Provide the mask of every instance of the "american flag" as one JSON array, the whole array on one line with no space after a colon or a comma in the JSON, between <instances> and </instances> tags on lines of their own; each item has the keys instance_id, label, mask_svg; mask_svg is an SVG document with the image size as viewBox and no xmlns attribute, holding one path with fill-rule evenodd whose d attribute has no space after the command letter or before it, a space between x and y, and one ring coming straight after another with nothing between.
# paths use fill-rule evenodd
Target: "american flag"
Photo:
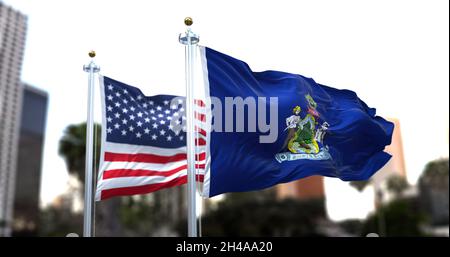
<instances>
[{"instance_id":1,"label":"american flag","mask_svg":"<svg viewBox=\"0 0 450 257\"><path fill-rule=\"evenodd\" d=\"M187 165L184 97L166 95L146 96L138 89L102 75L101 79L102 111L102 147L96 194L97 201L116 196L143 194L178 185L185 184L187 180ZM197 107L195 112L196 122L196 177L198 181L203 181L205 164L206 131L201 128L205 121L205 115L201 113L203 102L195 101Z\"/></svg>"}]
</instances>

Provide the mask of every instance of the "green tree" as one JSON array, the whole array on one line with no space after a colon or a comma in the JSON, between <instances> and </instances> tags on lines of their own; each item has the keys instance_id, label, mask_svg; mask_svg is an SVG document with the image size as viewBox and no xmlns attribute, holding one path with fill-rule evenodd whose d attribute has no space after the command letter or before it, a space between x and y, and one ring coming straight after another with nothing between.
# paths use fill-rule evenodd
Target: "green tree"
<instances>
[{"instance_id":1,"label":"green tree","mask_svg":"<svg viewBox=\"0 0 450 257\"><path fill-rule=\"evenodd\" d=\"M427 220L425 214L419 211L418 202L416 198L401 198L392 201L389 203L378 208L377 211L369 216L364 223L361 236L365 236L370 233L378 233L384 236L392 236L396 237L401 236L424 236L424 234L420 228ZM379 220L380 212L383 214L383 222L387 225L383 227L384 232L379 231L380 227Z\"/></svg>"},{"instance_id":2,"label":"green tree","mask_svg":"<svg viewBox=\"0 0 450 257\"><path fill-rule=\"evenodd\" d=\"M419 183L424 183L429 185L434 188L444 189L448 190L449 174L449 160L448 158L442 159L429 162L426 166L422 174L419 179Z\"/></svg>"},{"instance_id":3,"label":"green tree","mask_svg":"<svg viewBox=\"0 0 450 257\"><path fill-rule=\"evenodd\" d=\"M80 123L82 124L70 125L65 129L64 134L59 143L59 155L63 157L65 161L67 167L70 174L76 176L79 180L84 186L85 174L85 164L86 142L86 123ZM98 166L99 160L100 149L101 139L101 126L98 124L94 124L94 130L96 135L96 147L98 148L94 149L95 153L95 162Z\"/></svg>"},{"instance_id":4,"label":"green tree","mask_svg":"<svg viewBox=\"0 0 450 257\"><path fill-rule=\"evenodd\" d=\"M59 143L59 153L65 160L69 173L77 177L83 186L84 186L85 176L86 132L86 123L82 123L80 124L70 125L65 129L64 134ZM121 198L113 198L108 200L98 203L96 207L96 234L102 236L117 236L122 235L122 231L119 214L121 202ZM98 169L100 155L101 137L101 126L98 124L94 124L94 137L95 143L94 156L95 170ZM84 187L83 188L81 193L84 193ZM94 179L96 179L96 174L94 174Z\"/></svg>"},{"instance_id":5,"label":"green tree","mask_svg":"<svg viewBox=\"0 0 450 257\"><path fill-rule=\"evenodd\" d=\"M203 235L208 236L323 236L317 229L317 222L322 219L325 219L325 213L324 200L320 199L304 201L300 201L292 199L277 200L270 190L259 191L243 193L228 193L224 201L220 203L216 209L212 210L202 218L202 225ZM184 234L186 228L184 220L179 227L181 229L180 234Z\"/></svg>"},{"instance_id":6,"label":"green tree","mask_svg":"<svg viewBox=\"0 0 450 257\"><path fill-rule=\"evenodd\" d=\"M396 197L397 197L401 196L404 191L408 188L409 188L409 185L405 177L397 175L393 175L388 178L386 182L387 188L390 191L394 193Z\"/></svg>"},{"instance_id":7,"label":"green tree","mask_svg":"<svg viewBox=\"0 0 450 257\"><path fill-rule=\"evenodd\" d=\"M352 182L351 180L350 185L355 188L360 192L363 191L365 187L369 185L371 183L371 179L367 179L369 180L353 181Z\"/></svg>"},{"instance_id":8,"label":"green tree","mask_svg":"<svg viewBox=\"0 0 450 257\"><path fill-rule=\"evenodd\" d=\"M352 234L353 235L360 235L362 230L364 221L357 219L347 219L349 220L345 220L338 223L341 228L348 233Z\"/></svg>"},{"instance_id":9,"label":"green tree","mask_svg":"<svg viewBox=\"0 0 450 257\"><path fill-rule=\"evenodd\" d=\"M75 233L81 236L83 231L83 219L82 214L75 213L71 212L69 208L57 207L53 207L51 206L46 208L40 212L40 217L39 236L48 237L63 237L70 233Z\"/></svg>"},{"instance_id":10,"label":"green tree","mask_svg":"<svg viewBox=\"0 0 450 257\"><path fill-rule=\"evenodd\" d=\"M421 206L430 216L430 221L432 225L449 225L449 160L446 158L433 161L428 163L425 168L419 179L420 198Z\"/></svg>"}]
</instances>

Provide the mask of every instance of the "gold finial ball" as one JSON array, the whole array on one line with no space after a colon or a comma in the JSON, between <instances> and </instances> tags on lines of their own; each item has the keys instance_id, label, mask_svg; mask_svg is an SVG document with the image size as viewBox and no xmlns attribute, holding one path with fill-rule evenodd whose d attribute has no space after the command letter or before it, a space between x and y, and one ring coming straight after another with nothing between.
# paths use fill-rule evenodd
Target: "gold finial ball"
<instances>
[{"instance_id":1,"label":"gold finial ball","mask_svg":"<svg viewBox=\"0 0 450 257\"><path fill-rule=\"evenodd\" d=\"M193 21L191 17L186 17L184 20L185 25L187 26L191 26L193 23Z\"/></svg>"},{"instance_id":2,"label":"gold finial ball","mask_svg":"<svg viewBox=\"0 0 450 257\"><path fill-rule=\"evenodd\" d=\"M89 52L89 57L94 58L96 56L96 52L92 50Z\"/></svg>"}]
</instances>

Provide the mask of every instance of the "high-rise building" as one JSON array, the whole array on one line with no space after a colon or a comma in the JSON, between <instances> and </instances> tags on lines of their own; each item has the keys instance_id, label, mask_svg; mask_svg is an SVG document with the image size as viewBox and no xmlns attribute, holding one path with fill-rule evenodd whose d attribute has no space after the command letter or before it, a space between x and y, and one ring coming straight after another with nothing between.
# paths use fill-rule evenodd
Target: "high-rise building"
<instances>
[{"instance_id":1,"label":"high-rise building","mask_svg":"<svg viewBox=\"0 0 450 257\"><path fill-rule=\"evenodd\" d=\"M0 2L0 236L9 236L11 233L11 225L12 221L14 192L19 133L20 117L22 102L23 86L21 82L21 69L25 44L26 31L27 25L27 17L19 12Z\"/></svg>"},{"instance_id":2,"label":"high-rise building","mask_svg":"<svg viewBox=\"0 0 450 257\"><path fill-rule=\"evenodd\" d=\"M14 236L33 236L37 234L38 223L41 169L46 119L48 97L46 92L37 89L26 84L24 89L20 130L19 147L17 165L14 200L13 219L12 227Z\"/></svg>"},{"instance_id":3,"label":"high-rise building","mask_svg":"<svg viewBox=\"0 0 450 257\"><path fill-rule=\"evenodd\" d=\"M279 184L276 187L277 198L281 199L288 198L292 198L300 200L317 199L321 199L325 197L324 185L324 181L322 176L312 176L287 183Z\"/></svg>"}]
</instances>

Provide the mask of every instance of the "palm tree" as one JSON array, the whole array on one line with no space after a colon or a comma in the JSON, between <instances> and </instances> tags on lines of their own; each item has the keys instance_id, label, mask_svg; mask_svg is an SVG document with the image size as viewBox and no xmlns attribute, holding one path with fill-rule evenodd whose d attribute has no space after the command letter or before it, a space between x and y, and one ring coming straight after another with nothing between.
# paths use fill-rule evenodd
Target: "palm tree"
<instances>
[{"instance_id":1,"label":"palm tree","mask_svg":"<svg viewBox=\"0 0 450 257\"><path fill-rule=\"evenodd\" d=\"M371 183L371 181L369 178L368 180L352 181L350 183L351 186L355 188L360 192L362 192L365 188L367 186Z\"/></svg>"},{"instance_id":2,"label":"palm tree","mask_svg":"<svg viewBox=\"0 0 450 257\"><path fill-rule=\"evenodd\" d=\"M86 123L80 123L82 124L70 125L65 129L64 134L59 143L59 153L64 159L68 168L69 174L76 176L79 181L84 185L85 175L85 160L86 138ZM99 161L100 145L101 143L100 136L96 136L96 146L97 146L94 150L96 169L98 166ZM101 126L98 124L94 124L94 130L96 135L100 135L101 131Z\"/></svg>"},{"instance_id":3,"label":"palm tree","mask_svg":"<svg viewBox=\"0 0 450 257\"><path fill-rule=\"evenodd\" d=\"M69 173L77 178L83 186L81 192L84 192L85 169L86 127L86 123L82 123L80 124L70 125L65 129L64 134L59 143L59 153L65 160ZM119 210L121 203L121 198L113 198L103 202L97 203L97 235L113 236L117 236L122 234L121 224L119 214ZM94 134L95 148L94 150L95 170L98 169L100 155L101 133L101 126L98 124L94 124ZM94 174L94 178L96 178L96 174Z\"/></svg>"},{"instance_id":4,"label":"palm tree","mask_svg":"<svg viewBox=\"0 0 450 257\"><path fill-rule=\"evenodd\" d=\"M409 188L410 185L408 183L405 177L398 175L392 175L394 176L390 176L387 181L387 189L390 191L398 198L402 195L405 190Z\"/></svg>"}]
</instances>

